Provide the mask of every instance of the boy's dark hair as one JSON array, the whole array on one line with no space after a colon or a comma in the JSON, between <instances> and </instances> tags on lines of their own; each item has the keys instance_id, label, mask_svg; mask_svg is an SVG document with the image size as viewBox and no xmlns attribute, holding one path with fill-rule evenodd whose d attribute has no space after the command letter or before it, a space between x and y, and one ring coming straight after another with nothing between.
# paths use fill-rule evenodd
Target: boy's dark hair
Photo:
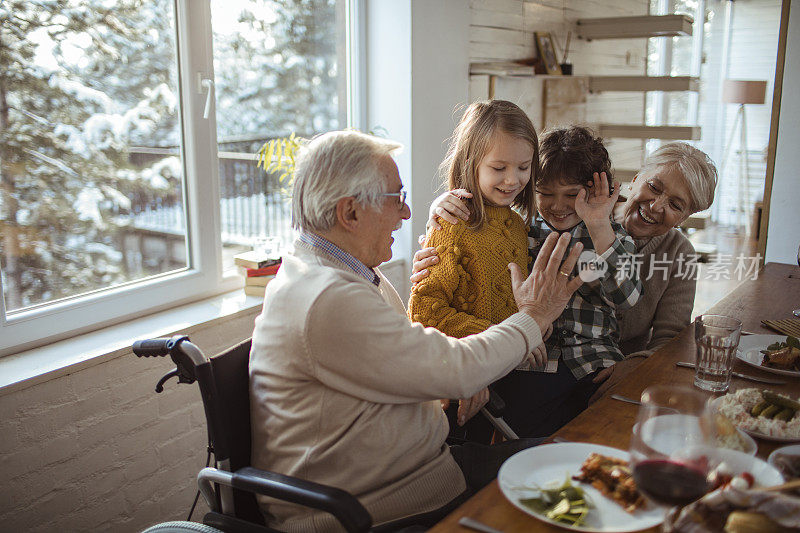
<instances>
[{"instance_id":1,"label":"boy's dark hair","mask_svg":"<svg viewBox=\"0 0 800 533\"><path fill-rule=\"evenodd\" d=\"M591 180L594 173L606 172L610 183L613 183L610 158L601 138L595 135L593 131L585 127L577 126L562 128L549 130L542 136L540 146L540 169L535 184L558 182L571 185L576 184L586 185L587 181Z\"/></svg>"}]
</instances>

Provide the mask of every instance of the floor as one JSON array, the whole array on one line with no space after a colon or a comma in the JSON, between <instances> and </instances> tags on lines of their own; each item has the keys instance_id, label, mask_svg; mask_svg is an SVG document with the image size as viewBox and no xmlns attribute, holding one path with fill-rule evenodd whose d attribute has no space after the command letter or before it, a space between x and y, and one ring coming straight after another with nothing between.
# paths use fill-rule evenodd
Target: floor
<instances>
[{"instance_id":1,"label":"floor","mask_svg":"<svg viewBox=\"0 0 800 533\"><path fill-rule=\"evenodd\" d=\"M692 318L701 314L726 295L743 281L752 277L757 259L756 254L757 242L746 234L742 228L719 226L712 226L701 230L694 231L689 237L693 244L713 244L717 246L717 255L709 257L708 263L701 263L698 270L698 281Z\"/></svg>"}]
</instances>

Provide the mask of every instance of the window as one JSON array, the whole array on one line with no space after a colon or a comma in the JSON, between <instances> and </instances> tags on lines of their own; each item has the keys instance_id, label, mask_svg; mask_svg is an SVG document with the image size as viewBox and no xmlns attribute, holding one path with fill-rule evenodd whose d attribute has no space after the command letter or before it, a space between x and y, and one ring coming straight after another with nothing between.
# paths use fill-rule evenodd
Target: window
<instances>
[{"instance_id":1,"label":"window","mask_svg":"<svg viewBox=\"0 0 800 533\"><path fill-rule=\"evenodd\" d=\"M214 67L217 98L216 129L218 144L220 187L221 233L224 268L233 268L232 254L246 248L259 236L277 236L285 242L292 240L291 210L286 183L279 181L279 174L269 175L253 165L254 154L265 141L294 134L310 139L316 133L347 127L345 77L339 74L345 70L345 41L337 33L347 15L344 2L332 0L278 2L271 0L211 0L211 15L213 30Z\"/></svg>"},{"instance_id":2,"label":"window","mask_svg":"<svg viewBox=\"0 0 800 533\"><path fill-rule=\"evenodd\" d=\"M70 0L54 4L11 1L0 6L0 211L0 285L0 355L233 288L237 281L225 278L222 261L264 233L288 235L289 215L284 188L275 177L256 170L253 155L263 141L295 132L305 136L349 125L347 110L355 92L348 52L356 0L214 0L210 3L167 0L138 1Z\"/></svg>"}]
</instances>

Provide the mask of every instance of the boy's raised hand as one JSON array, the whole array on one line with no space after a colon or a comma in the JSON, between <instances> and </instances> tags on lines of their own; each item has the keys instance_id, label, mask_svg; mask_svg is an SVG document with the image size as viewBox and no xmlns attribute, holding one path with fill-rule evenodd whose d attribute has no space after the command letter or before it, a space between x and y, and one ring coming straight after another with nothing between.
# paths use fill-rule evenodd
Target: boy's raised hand
<instances>
[{"instance_id":1,"label":"boy's raised hand","mask_svg":"<svg viewBox=\"0 0 800 533\"><path fill-rule=\"evenodd\" d=\"M620 194L621 184L618 182L614 182L613 189L609 190L609 181L605 172L593 174L593 180L589 182L588 191L586 188L579 191L575 201L575 212L586 224L589 228L592 224L603 223L607 223Z\"/></svg>"}]
</instances>

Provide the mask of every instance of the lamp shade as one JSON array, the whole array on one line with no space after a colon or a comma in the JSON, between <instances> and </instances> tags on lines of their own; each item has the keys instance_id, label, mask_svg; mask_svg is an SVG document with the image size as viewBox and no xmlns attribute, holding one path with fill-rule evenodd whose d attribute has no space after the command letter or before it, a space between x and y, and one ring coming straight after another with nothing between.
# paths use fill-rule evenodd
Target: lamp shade
<instances>
[{"instance_id":1,"label":"lamp shade","mask_svg":"<svg viewBox=\"0 0 800 533\"><path fill-rule=\"evenodd\" d=\"M753 80L737 80L725 79L723 85L723 90L722 101L726 103L749 104L764 104L767 81Z\"/></svg>"}]
</instances>

